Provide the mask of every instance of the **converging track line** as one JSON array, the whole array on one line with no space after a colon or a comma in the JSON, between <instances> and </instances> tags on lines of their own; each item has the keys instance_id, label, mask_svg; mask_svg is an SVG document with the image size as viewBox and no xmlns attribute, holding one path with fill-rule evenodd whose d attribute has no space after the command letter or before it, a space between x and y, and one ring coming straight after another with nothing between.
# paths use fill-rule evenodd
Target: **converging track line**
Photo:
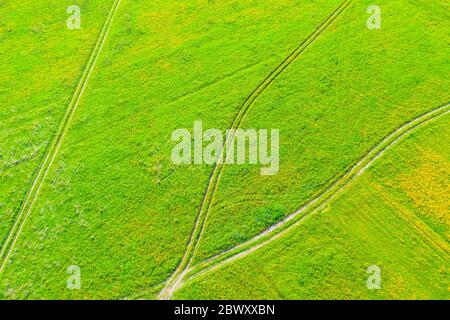
<instances>
[{"instance_id":1,"label":"converging track line","mask_svg":"<svg viewBox=\"0 0 450 320\"><path fill-rule=\"evenodd\" d=\"M29 191L28 192L17 217L0 252L0 273L3 271L14 249L16 243L39 195L39 193L51 167L61 146L82 96L84 92L89 79L93 71L99 56L102 50L108 35L115 15L118 10L121 0L114 0L113 4L102 28L93 51L88 61L64 116L53 141L49 147L44 159Z\"/></svg>"},{"instance_id":2,"label":"converging track line","mask_svg":"<svg viewBox=\"0 0 450 320\"><path fill-rule=\"evenodd\" d=\"M168 280L165 287L163 288L158 297L160 299L170 299L172 295L184 278L191 265L194 256L203 233L204 227L216 192L226 163L222 164L216 164L210 177L207 188L202 201L199 212L196 219L195 225L181 262L175 271ZM313 44L318 37L346 10L354 0L344 0L321 25L274 70L267 76L245 101L241 108L236 115L231 126L231 133L226 137L225 146L231 145L234 141L236 131L240 126L245 115L257 99L289 65L291 65L309 46ZM223 157L223 148L219 156L219 158Z\"/></svg>"},{"instance_id":3,"label":"converging track line","mask_svg":"<svg viewBox=\"0 0 450 320\"><path fill-rule=\"evenodd\" d=\"M304 221L313 214L318 212L335 199L355 180L360 176L379 158L389 149L406 137L429 123L450 114L450 103L430 111L408 122L402 126L396 129L362 157L360 161L343 174L339 179L315 198L279 222L273 225L254 237L234 247L224 251L190 268L185 272L185 276L188 276L185 281L180 281L175 289L178 289L187 284L196 278L206 274L225 265L248 255L286 234ZM449 247L443 246L427 236L428 240L448 258L449 253ZM142 296L146 290L140 292L138 296ZM158 285L163 285L167 283L166 281Z\"/></svg>"},{"instance_id":4,"label":"converging track line","mask_svg":"<svg viewBox=\"0 0 450 320\"><path fill-rule=\"evenodd\" d=\"M322 209L340 194L356 179L361 175L379 158L390 148L401 141L405 136L409 135L420 128L437 119L450 113L450 104L446 104L420 116L403 125L385 138L364 156L358 163L353 166L339 179L327 189L314 199L281 221L275 224L256 236L245 242L208 259L187 271L190 275L186 283L196 278L235 260L244 257L277 239L289 232L301 223L312 214ZM449 253L448 248L440 245L429 239L446 257Z\"/></svg>"}]
</instances>

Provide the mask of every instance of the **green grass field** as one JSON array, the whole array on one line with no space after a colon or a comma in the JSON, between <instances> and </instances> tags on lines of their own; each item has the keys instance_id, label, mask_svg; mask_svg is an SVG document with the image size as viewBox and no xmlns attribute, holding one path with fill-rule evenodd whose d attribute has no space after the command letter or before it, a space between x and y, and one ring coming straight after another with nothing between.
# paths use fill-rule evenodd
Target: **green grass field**
<instances>
[{"instance_id":1,"label":"green grass field","mask_svg":"<svg viewBox=\"0 0 450 320\"><path fill-rule=\"evenodd\" d=\"M100 0L94 3L86 1L85 28L73 33L68 33L63 16L54 15L60 10L65 15L65 9L72 1L65 1L65 6L59 1L47 1L45 6L32 1L18 3L13 1L1 1L0 6L0 42L0 63L2 67L0 78L0 133L2 137L0 144L0 215L1 219L0 230L0 238L3 242L24 197L30 187L32 178L52 137L58 129L58 125L76 86L84 65L94 45L109 6L109 1Z\"/></svg>"},{"instance_id":2,"label":"green grass field","mask_svg":"<svg viewBox=\"0 0 450 320\"><path fill-rule=\"evenodd\" d=\"M0 115L0 262L0 299L133 299L137 298L238 299L393 299L448 299L450 150L448 144L449 58L449 4L442 1L380 1L382 27L378 30L367 29L369 0L172 1L82 0L75 3L81 8L81 29L72 31L66 27L67 9L74 1L4 1L0 1ZM206 164L180 166L173 163L171 133L180 128L191 129L201 119L203 127L224 130L239 122L239 128L280 129L280 172L271 176L261 176L259 164L214 166ZM247 249L263 242L254 238L314 199L321 196L388 136L417 119L425 122L407 134L325 204L271 242L235 260L240 244ZM382 269L382 289L367 290L367 266L376 265ZM81 289L67 289L68 267L74 265L81 269Z\"/></svg>"},{"instance_id":3,"label":"green grass field","mask_svg":"<svg viewBox=\"0 0 450 320\"><path fill-rule=\"evenodd\" d=\"M449 231L448 210L450 203L448 198L450 173L449 169L450 153L448 142L450 135L447 115L405 139L393 148L327 206L315 213L283 237L256 252L188 282L175 297L190 299L409 299L449 299L448 284L450 280L448 270ZM380 266L382 274L382 290L368 290L366 283L368 276L366 268L372 265Z\"/></svg>"}]
</instances>

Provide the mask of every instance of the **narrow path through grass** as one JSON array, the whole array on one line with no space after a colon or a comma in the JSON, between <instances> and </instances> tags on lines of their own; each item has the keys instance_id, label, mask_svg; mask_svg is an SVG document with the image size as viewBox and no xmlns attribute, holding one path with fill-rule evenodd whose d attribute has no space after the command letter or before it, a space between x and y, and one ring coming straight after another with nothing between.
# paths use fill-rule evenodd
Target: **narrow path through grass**
<instances>
[{"instance_id":1,"label":"narrow path through grass","mask_svg":"<svg viewBox=\"0 0 450 320\"><path fill-rule=\"evenodd\" d=\"M181 262L178 267L169 279L158 297L161 299L170 299L176 287L183 279L192 262L199 243L201 239L206 221L225 166L225 163L221 164L216 164L212 173L198 214L196 220L192 234ZM354 0L345 0L340 5L325 21L280 64L276 69L271 72L251 94L246 100L235 117L230 128L232 133L226 137L225 146L231 145L234 141L236 129L239 128L245 115L257 99L285 69L293 62L297 59L299 55L305 51L351 4ZM223 156L223 148L218 158Z\"/></svg>"},{"instance_id":2,"label":"narrow path through grass","mask_svg":"<svg viewBox=\"0 0 450 320\"><path fill-rule=\"evenodd\" d=\"M302 222L313 213L317 212L335 198L358 177L364 173L369 167L389 149L400 141L405 137L430 122L450 113L450 104L446 104L420 116L403 125L385 138L370 151L356 164L350 168L347 172L325 191L298 210L251 239L233 248L223 252L203 262L187 271L190 275L188 281L213 270L225 264L246 256L251 253L277 239L290 231ZM437 247L444 257L448 256L449 250L426 237L431 243Z\"/></svg>"},{"instance_id":3,"label":"narrow path through grass","mask_svg":"<svg viewBox=\"0 0 450 320\"><path fill-rule=\"evenodd\" d=\"M6 240L0 252L0 272L3 271L7 263L17 241L39 195L40 190L61 146L82 96L84 92L89 79L93 71L101 51L104 45L114 18L120 4L121 0L114 0L113 4L97 40L96 44L88 61L71 100L54 139L48 149L30 189L27 194L25 199Z\"/></svg>"}]
</instances>

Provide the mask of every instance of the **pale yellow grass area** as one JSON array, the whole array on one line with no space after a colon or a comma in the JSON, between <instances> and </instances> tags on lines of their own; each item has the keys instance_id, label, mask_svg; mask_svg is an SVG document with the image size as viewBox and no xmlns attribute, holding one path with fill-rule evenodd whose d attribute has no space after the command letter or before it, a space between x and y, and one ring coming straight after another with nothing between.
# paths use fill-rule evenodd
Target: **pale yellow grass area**
<instances>
[{"instance_id":1,"label":"pale yellow grass area","mask_svg":"<svg viewBox=\"0 0 450 320\"><path fill-rule=\"evenodd\" d=\"M410 172L402 173L399 177L401 187L403 188L414 206L438 221L450 226L449 208L450 210L450 163L446 157L430 149L421 155L422 160L420 166ZM445 235L450 238L449 232Z\"/></svg>"}]
</instances>

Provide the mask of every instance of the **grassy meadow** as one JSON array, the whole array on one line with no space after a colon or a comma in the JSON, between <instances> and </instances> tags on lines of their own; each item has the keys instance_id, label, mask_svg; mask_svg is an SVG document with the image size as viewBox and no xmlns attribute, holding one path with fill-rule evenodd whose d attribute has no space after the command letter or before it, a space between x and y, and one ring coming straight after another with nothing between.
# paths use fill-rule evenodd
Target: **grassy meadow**
<instances>
[{"instance_id":1,"label":"grassy meadow","mask_svg":"<svg viewBox=\"0 0 450 320\"><path fill-rule=\"evenodd\" d=\"M257 166L227 166L208 219L197 256L199 261L232 247L257 234L283 217L293 212L325 189L359 159L396 128L422 114L447 103L448 96L450 65L447 61L449 51L442 39L449 38L442 25L449 26L447 12L448 4L425 8L406 1L393 1L379 2L384 9L384 26L382 30L368 30L364 23L364 13L369 1L357 1L288 69L277 79L266 93L262 95L244 121L243 128L280 128L280 172L273 176L261 176ZM430 24L430 17L436 20ZM423 38L424 33L431 36Z\"/></svg>"},{"instance_id":2,"label":"grassy meadow","mask_svg":"<svg viewBox=\"0 0 450 320\"><path fill-rule=\"evenodd\" d=\"M91 1L82 0L79 4L87 10L83 20L82 29L76 31L66 28L66 9L73 1L47 0L45 5L35 1L0 1L0 63L2 71L0 77L0 165L0 244L4 241L31 183L44 154L58 127L60 121L72 96L85 63L89 57L112 1L107 0Z\"/></svg>"},{"instance_id":3,"label":"grassy meadow","mask_svg":"<svg viewBox=\"0 0 450 320\"><path fill-rule=\"evenodd\" d=\"M344 0L269 0L263 1L211 0L122 0L62 144L4 270L0 274L0 299L112 299L155 298L181 262L194 227L213 168L208 164L176 166L171 160L171 133L180 128L193 129L194 121L202 120L204 128L228 129L250 93L321 25ZM449 4L438 0L380 0L382 29L369 31L367 24L369 0L355 0L257 99L244 118L240 128L280 129L280 172L273 176L260 176L260 165L225 165L193 261L194 265L252 238L321 193L385 137L410 120L449 102ZM241 259L189 281L175 293L175 298L200 299L312 299L448 298L449 188L449 116L445 116L416 132L390 150L328 206L279 239ZM66 26L68 0L15 1L5 0L0 2L0 135L0 244L4 243L49 146L56 133L114 0L76 1L81 10L81 30L69 30ZM378 264L383 271L383 290L369 291L365 285L367 265ZM81 290L67 290L68 266L80 266L82 283Z\"/></svg>"},{"instance_id":4,"label":"grassy meadow","mask_svg":"<svg viewBox=\"0 0 450 320\"><path fill-rule=\"evenodd\" d=\"M175 294L175 298L186 299L445 299L449 299L448 285L450 278L448 267L449 235L449 223L448 210L450 203L448 198L450 174L450 150L447 142L450 137L449 123L450 118L448 114L415 132L392 148L325 208L313 214L283 237L247 256L196 278L189 282ZM368 290L366 282L368 278L367 267L377 265L381 270L381 290Z\"/></svg>"},{"instance_id":5,"label":"grassy meadow","mask_svg":"<svg viewBox=\"0 0 450 320\"><path fill-rule=\"evenodd\" d=\"M225 128L231 123L233 115L253 88L300 42L310 34L335 7L339 1L322 1L318 11L317 2L307 1L300 5L289 2L278 3L279 9L275 14L268 9L276 2L255 2L241 3L231 1L209 4L203 2L147 1L142 2L122 1L105 46L60 152L0 282L4 298L123 298L164 281L179 263L191 231L211 168L207 165L178 167L171 163L170 133L177 128L191 128L195 120L202 119L205 127ZM66 289L66 267L77 264L83 271L84 290L70 291Z\"/></svg>"}]
</instances>

